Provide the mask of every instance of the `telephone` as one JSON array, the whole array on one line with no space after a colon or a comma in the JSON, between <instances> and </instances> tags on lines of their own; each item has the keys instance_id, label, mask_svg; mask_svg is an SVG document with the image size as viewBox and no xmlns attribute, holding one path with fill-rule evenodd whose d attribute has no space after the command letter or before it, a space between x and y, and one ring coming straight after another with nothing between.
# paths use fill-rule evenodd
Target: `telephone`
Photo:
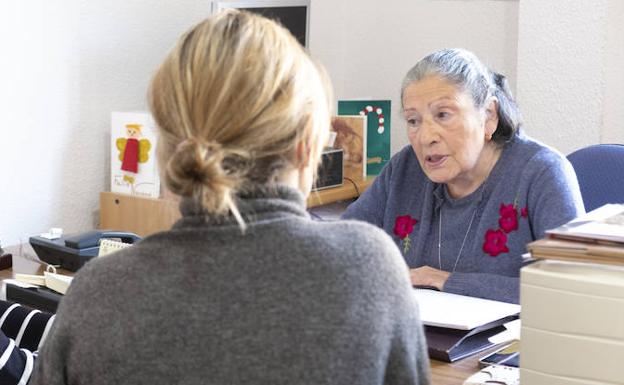
<instances>
[{"instance_id":1,"label":"telephone","mask_svg":"<svg viewBox=\"0 0 624 385\"><path fill-rule=\"evenodd\" d=\"M134 233L102 230L96 230L83 233L52 239L40 236L34 236L29 238L29 242L37 255L43 261L52 265L60 265L61 268L72 271L76 271L87 262L98 255L101 239L108 238L120 239L125 243L133 244L142 239Z\"/></svg>"}]
</instances>

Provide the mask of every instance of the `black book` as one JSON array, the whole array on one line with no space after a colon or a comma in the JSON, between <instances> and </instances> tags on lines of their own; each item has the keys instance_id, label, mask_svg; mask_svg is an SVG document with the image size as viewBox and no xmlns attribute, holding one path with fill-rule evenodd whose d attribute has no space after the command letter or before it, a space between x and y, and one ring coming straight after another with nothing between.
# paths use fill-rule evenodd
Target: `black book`
<instances>
[{"instance_id":1,"label":"black book","mask_svg":"<svg viewBox=\"0 0 624 385\"><path fill-rule=\"evenodd\" d=\"M6 297L8 301L19 303L32 308L51 313L56 313L58 305L63 296L63 295L45 287L31 288L24 288L13 284L7 283L6 286Z\"/></svg>"}]
</instances>

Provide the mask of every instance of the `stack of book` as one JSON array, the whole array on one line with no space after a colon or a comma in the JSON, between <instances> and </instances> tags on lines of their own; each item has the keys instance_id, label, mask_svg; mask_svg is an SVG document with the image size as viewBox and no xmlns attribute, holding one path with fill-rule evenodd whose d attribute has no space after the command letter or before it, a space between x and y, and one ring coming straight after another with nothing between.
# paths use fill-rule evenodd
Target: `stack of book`
<instances>
[{"instance_id":1,"label":"stack of book","mask_svg":"<svg viewBox=\"0 0 624 385\"><path fill-rule=\"evenodd\" d=\"M593 211L560 227L547 231L547 237L528 244L527 246L533 258L540 259L550 259L607 264L624 265L624 204L608 204Z\"/></svg>"}]
</instances>

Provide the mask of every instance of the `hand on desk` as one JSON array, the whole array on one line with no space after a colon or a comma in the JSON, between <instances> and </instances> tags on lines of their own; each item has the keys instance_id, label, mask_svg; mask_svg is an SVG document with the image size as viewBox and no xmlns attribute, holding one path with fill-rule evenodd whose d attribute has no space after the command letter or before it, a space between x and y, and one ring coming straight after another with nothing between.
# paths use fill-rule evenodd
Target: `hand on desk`
<instances>
[{"instance_id":1,"label":"hand on desk","mask_svg":"<svg viewBox=\"0 0 624 385\"><path fill-rule=\"evenodd\" d=\"M451 273L436 269L429 266L423 266L415 269L410 269L410 275L411 281L413 286L429 286L434 287L441 291L446 281L449 277Z\"/></svg>"}]
</instances>

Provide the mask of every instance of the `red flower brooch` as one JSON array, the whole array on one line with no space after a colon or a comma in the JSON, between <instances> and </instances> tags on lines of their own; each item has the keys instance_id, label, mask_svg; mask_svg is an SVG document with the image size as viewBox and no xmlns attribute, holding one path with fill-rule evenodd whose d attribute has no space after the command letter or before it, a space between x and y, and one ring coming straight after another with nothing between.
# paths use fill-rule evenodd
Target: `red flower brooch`
<instances>
[{"instance_id":1,"label":"red flower brooch","mask_svg":"<svg viewBox=\"0 0 624 385\"><path fill-rule=\"evenodd\" d=\"M510 233L510 232L518 229L518 214L516 209L513 204L505 205L501 204L499 211L500 217L498 222L501 229L506 233Z\"/></svg>"},{"instance_id":2,"label":"red flower brooch","mask_svg":"<svg viewBox=\"0 0 624 385\"><path fill-rule=\"evenodd\" d=\"M483 247L483 251L493 257L495 257L502 253L505 253L509 251L507 244L507 234L518 229L518 210L517 199L511 204L501 204L499 211L500 216L498 221L500 229L489 229L485 234ZM524 218L528 218L528 208L525 207L520 210L520 215Z\"/></svg>"},{"instance_id":3,"label":"red flower brooch","mask_svg":"<svg viewBox=\"0 0 624 385\"><path fill-rule=\"evenodd\" d=\"M485 235L485 241L483 247L484 252L488 253L489 255L494 257L499 255L501 253L505 253L509 251L509 250L506 244L507 240L506 234L500 229L496 230L488 229Z\"/></svg>"},{"instance_id":4,"label":"red flower brooch","mask_svg":"<svg viewBox=\"0 0 624 385\"><path fill-rule=\"evenodd\" d=\"M417 219L413 218L409 215L403 215L396 218L394 227L393 231L395 235L397 235L403 244L403 249L404 255L409 250L411 243L409 236L412 233L414 226L418 221Z\"/></svg>"}]
</instances>

